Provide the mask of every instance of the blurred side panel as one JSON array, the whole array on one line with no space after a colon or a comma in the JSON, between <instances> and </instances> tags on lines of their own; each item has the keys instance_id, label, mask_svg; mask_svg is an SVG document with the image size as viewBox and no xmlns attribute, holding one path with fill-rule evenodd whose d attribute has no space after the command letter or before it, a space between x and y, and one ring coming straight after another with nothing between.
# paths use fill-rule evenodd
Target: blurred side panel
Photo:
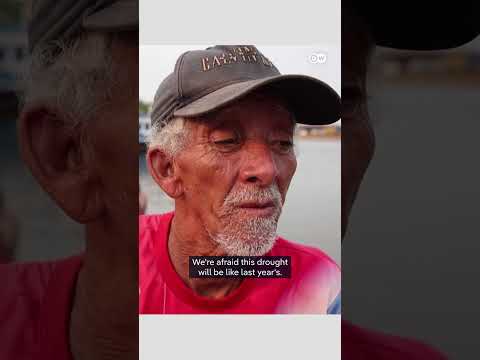
<instances>
[{"instance_id":1,"label":"blurred side panel","mask_svg":"<svg viewBox=\"0 0 480 360\"><path fill-rule=\"evenodd\" d=\"M0 5L0 166L0 262L46 260L58 258L77 253L83 249L82 229L65 215L42 190L22 161L17 142L17 121L19 103L17 97L21 98L24 72L29 60L25 20L27 15L27 1L5 0Z\"/></svg>"}]
</instances>

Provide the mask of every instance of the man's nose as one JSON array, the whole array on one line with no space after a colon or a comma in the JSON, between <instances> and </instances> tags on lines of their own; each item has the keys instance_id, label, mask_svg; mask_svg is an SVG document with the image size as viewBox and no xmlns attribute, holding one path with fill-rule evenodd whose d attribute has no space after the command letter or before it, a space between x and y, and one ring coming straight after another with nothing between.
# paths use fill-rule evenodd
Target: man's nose
<instances>
[{"instance_id":1,"label":"man's nose","mask_svg":"<svg viewBox=\"0 0 480 360\"><path fill-rule=\"evenodd\" d=\"M247 183L256 184L260 186L269 186L275 181L278 176L278 170L273 153L268 144L256 142L245 145L243 151L245 151L242 161L241 174L241 180Z\"/></svg>"}]
</instances>

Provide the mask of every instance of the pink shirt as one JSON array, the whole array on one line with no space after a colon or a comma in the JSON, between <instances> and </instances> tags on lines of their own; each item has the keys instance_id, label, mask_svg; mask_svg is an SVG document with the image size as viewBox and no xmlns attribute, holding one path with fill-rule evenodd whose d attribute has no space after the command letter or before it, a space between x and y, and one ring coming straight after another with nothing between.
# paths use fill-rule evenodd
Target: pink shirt
<instances>
[{"instance_id":1,"label":"pink shirt","mask_svg":"<svg viewBox=\"0 0 480 360\"><path fill-rule=\"evenodd\" d=\"M69 321L77 276L82 264L82 257L78 256L57 261L20 264L0 264L0 283L2 287L0 302L0 360L72 360L69 344ZM349 360L384 360L401 359L442 360L447 358L431 348L414 340L406 339L374 332L357 327L348 323L342 322L342 359ZM159 302L151 301L150 307L143 306L147 313L162 307L163 300L165 299L166 310L171 310L176 303L167 298L160 298ZM144 224L141 228L145 232L145 226L153 222L159 224L159 217L141 220ZM149 252L148 244L152 245L152 240L142 242L141 252ZM141 268L141 273L149 268L146 262ZM150 286L157 281L149 277ZM145 293L142 298L142 303L146 302ZM245 300L245 296L234 295ZM213 308L219 310L215 306L217 302L213 302ZM145 281L141 287L145 288ZM289 245L284 249L290 249Z\"/></svg>"},{"instance_id":2,"label":"pink shirt","mask_svg":"<svg viewBox=\"0 0 480 360\"><path fill-rule=\"evenodd\" d=\"M186 286L174 269L167 250L167 242L170 226L174 213L162 215L140 216L139 225L139 242L140 290L139 313L144 314L199 314L203 313L248 314L299 313L305 312L328 313L338 300L340 293L340 270L336 263L320 250L315 248L290 242L278 236L273 249L265 256L291 256L291 279L265 279L245 278L239 287L223 299L212 299L200 296Z\"/></svg>"},{"instance_id":3,"label":"pink shirt","mask_svg":"<svg viewBox=\"0 0 480 360\"><path fill-rule=\"evenodd\" d=\"M446 356L429 346L415 340L389 335L359 327L348 322L342 321L341 333L342 351L342 360L447 360Z\"/></svg>"},{"instance_id":4,"label":"pink shirt","mask_svg":"<svg viewBox=\"0 0 480 360\"><path fill-rule=\"evenodd\" d=\"M2 287L2 292L0 304L0 359L17 360L68 360L72 359L68 337L70 316L76 279L82 262L81 257L73 257L63 260L51 262L20 264L6 264L0 265L0 283Z\"/></svg>"}]
</instances>

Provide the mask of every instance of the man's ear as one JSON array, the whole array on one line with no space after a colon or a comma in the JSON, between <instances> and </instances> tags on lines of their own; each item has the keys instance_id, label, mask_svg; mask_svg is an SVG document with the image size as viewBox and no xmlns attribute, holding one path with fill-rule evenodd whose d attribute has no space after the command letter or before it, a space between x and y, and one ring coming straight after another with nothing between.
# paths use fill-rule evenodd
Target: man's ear
<instances>
[{"instance_id":1,"label":"man's ear","mask_svg":"<svg viewBox=\"0 0 480 360\"><path fill-rule=\"evenodd\" d=\"M174 199L179 198L183 193L183 187L180 178L179 179L177 168L171 156L167 155L164 151L156 147L148 148L147 155L147 165L152 176L155 181L168 196Z\"/></svg>"},{"instance_id":2,"label":"man's ear","mask_svg":"<svg viewBox=\"0 0 480 360\"><path fill-rule=\"evenodd\" d=\"M102 213L104 209L104 204L100 195L100 186L94 175L90 159L88 155L91 151L82 139L82 126L73 126L63 119L59 112L42 107L38 107L22 112L19 119L19 141L22 157L36 179L43 188L63 210L66 214L79 223L85 223L96 220Z\"/></svg>"}]
</instances>

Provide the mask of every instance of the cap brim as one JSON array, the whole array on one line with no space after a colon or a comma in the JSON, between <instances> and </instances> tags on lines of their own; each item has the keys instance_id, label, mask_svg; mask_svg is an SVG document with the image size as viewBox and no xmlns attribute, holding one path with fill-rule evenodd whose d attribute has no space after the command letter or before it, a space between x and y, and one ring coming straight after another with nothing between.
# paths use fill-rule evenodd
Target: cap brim
<instances>
[{"instance_id":1,"label":"cap brim","mask_svg":"<svg viewBox=\"0 0 480 360\"><path fill-rule=\"evenodd\" d=\"M84 18L83 23L83 27L90 30L103 31L125 31L138 29L139 18L138 13L138 1L134 0L131 1L127 0L125 1L116 1L107 7Z\"/></svg>"},{"instance_id":2,"label":"cap brim","mask_svg":"<svg viewBox=\"0 0 480 360\"><path fill-rule=\"evenodd\" d=\"M262 89L270 91L274 94L279 96L286 101L288 107L294 113L298 123L309 125L324 125L336 122L340 117L340 97L329 85L315 78L303 75L279 75L260 79L244 81L228 85L192 102L185 106L174 111L174 116L185 117L195 117L205 115L218 110L235 101L255 91Z\"/></svg>"}]
</instances>

